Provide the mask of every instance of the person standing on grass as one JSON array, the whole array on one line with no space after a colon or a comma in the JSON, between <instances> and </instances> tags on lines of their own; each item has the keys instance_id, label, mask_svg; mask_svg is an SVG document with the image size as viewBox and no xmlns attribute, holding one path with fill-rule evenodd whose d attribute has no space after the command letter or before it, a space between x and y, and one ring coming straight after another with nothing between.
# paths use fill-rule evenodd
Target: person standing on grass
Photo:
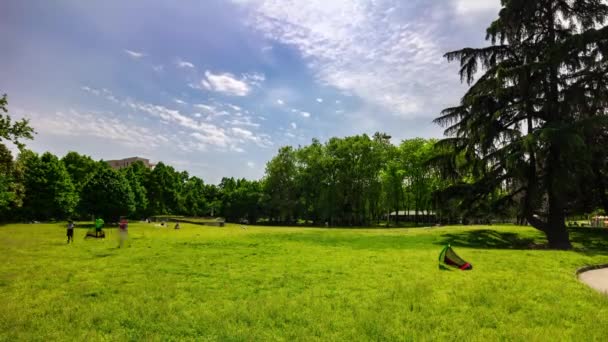
<instances>
[{"instance_id":1,"label":"person standing on grass","mask_svg":"<svg viewBox=\"0 0 608 342\"><path fill-rule=\"evenodd\" d=\"M119 226L119 240L120 238L119 248L122 248L124 243L126 240L128 236L128 221L124 218L122 219L121 220Z\"/></svg>"},{"instance_id":2,"label":"person standing on grass","mask_svg":"<svg viewBox=\"0 0 608 342\"><path fill-rule=\"evenodd\" d=\"M70 241L73 243L74 225L75 226L72 220L71 219L68 223L67 228L67 242L69 245Z\"/></svg>"},{"instance_id":3,"label":"person standing on grass","mask_svg":"<svg viewBox=\"0 0 608 342\"><path fill-rule=\"evenodd\" d=\"M104 220L101 218L97 218L95 221L95 231L96 237L100 237L99 236L102 230L104 224Z\"/></svg>"}]
</instances>

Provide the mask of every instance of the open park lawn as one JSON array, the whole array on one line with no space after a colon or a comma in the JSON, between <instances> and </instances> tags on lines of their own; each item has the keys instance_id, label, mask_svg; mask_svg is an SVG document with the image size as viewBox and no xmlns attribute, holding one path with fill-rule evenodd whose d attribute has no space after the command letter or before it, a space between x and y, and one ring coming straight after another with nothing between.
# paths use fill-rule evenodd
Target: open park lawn
<instances>
[{"instance_id":1,"label":"open park lawn","mask_svg":"<svg viewBox=\"0 0 608 342\"><path fill-rule=\"evenodd\" d=\"M179 231L139 223L130 225L130 247L118 249L115 229L106 240L84 240L86 229L76 229L74 245L66 245L64 227L58 224L7 225L0 227L0 340L79 341L114 340L203 340L222 341L315 340L348 341L371 340L516 340L527 341L590 340L605 341L608 336L608 299L576 280L575 269L589 264L608 263L608 235L598 230L578 230L571 232L576 250L567 252L542 250L543 237L530 228L487 226L386 230L357 230L250 227L247 231L233 224L221 229L183 224ZM442 244L450 242L460 256L474 265L473 271L439 271L437 261Z\"/></svg>"}]
</instances>

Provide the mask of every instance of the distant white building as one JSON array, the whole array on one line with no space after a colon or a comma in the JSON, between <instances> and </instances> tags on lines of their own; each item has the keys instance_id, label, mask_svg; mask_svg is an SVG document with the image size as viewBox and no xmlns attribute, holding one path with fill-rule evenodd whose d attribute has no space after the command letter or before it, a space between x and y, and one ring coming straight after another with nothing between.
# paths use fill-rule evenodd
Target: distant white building
<instances>
[{"instance_id":1,"label":"distant white building","mask_svg":"<svg viewBox=\"0 0 608 342\"><path fill-rule=\"evenodd\" d=\"M106 162L114 169L120 169L125 168L138 161L141 161L147 168L152 169L154 168L155 164L150 163L149 159L142 158L138 157L130 157L132 158L127 158L119 160L110 160Z\"/></svg>"},{"instance_id":2,"label":"distant white building","mask_svg":"<svg viewBox=\"0 0 608 342\"><path fill-rule=\"evenodd\" d=\"M434 211L425 210L421 210L417 212L413 210L405 211L394 211L389 213L388 218L392 221L397 220L407 222L413 222L417 219L423 222L435 222L437 218Z\"/></svg>"}]
</instances>

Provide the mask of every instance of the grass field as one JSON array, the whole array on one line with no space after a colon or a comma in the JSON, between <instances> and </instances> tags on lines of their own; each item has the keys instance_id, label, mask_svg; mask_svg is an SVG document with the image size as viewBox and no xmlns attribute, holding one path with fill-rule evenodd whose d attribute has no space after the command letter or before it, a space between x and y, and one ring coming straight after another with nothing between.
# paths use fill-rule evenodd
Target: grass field
<instances>
[{"instance_id":1,"label":"grass field","mask_svg":"<svg viewBox=\"0 0 608 342\"><path fill-rule=\"evenodd\" d=\"M340 230L289 228L252 228L243 231L237 226L214 228L183 224L180 231L143 224L132 224L130 228L130 247L118 249L115 230L106 240L84 240L85 229L76 230L74 245L65 245L64 226L49 224L7 225L0 228L0 340L79 341L116 340L210 340L214 341L323 340L339 341L382 340L519 340L524 341L605 340L608 335L608 298L578 282L573 272L582 265L608 263L608 234L594 230L577 230L572 233L577 250L568 252L540 250L533 246L543 240L533 229L510 227L463 227L386 230ZM450 241L462 258L475 265L471 272L437 270L437 257L443 243Z\"/></svg>"}]
</instances>

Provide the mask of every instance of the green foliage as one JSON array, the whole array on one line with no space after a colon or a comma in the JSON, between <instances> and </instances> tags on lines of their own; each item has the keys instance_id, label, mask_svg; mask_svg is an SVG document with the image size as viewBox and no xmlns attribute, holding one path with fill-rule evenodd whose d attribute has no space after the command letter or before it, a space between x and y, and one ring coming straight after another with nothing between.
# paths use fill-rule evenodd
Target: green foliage
<instances>
[{"instance_id":1,"label":"green foliage","mask_svg":"<svg viewBox=\"0 0 608 342\"><path fill-rule=\"evenodd\" d=\"M460 197L465 208L472 211L500 210L506 205L518 205L520 213L534 226L547 234L552 247L567 249L570 245L564 219L567 212L581 207L580 202L587 201L590 179L594 179L599 196L608 204L603 176L608 154L599 142L606 142L608 91L608 27L603 26L608 18L608 5L600 0L534 0L526 1L504 1L498 19L487 29L487 38L493 45L479 49L467 48L445 54L448 60L459 60L461 67L460 76L471 86L458 107L445 109L436 122L446 127L445 134L450 137L439 144L451 151L443 161L443 167L457 165L471 172L471 179L456 183L447 189L448 198ZM479 71L482 76L474 80Z\"/></svg>"},{"instance_id":2,"label":"green foliage","mask_svg":"<svg viewBox=\"0 0 608 342\"><path fill-rule=\"evenodd\" d=\"M296 165L296 157L293 147L282 147L277 155L271 161L267 163L265 183L268 199L269 215L271 220L276 218L280 222L293 222L296 216L297 194L296 174L297 170Z\"/></svg>"},{"instance_id":3,"label":"green foliage","mask_svg":"<svg viewBox=\"0 0 608 342\"><path fill-rule=\"evenodd\" d=\"M7 107L8 103L7 95L5 94L0 97L0 141L4 141L4 140L12 142L20 148L25 147L21 140L26 139L32 140L35 133L28 120L24 119L14 122L8 113Z\"/></svg>"},{"instance_id":4,"label":"green foliage","mask_svg":"<svg viewBox=\"0 0 608 342\"><path fill-rule=\"evenodd\" d=\"M331 225L367 225L381 220L390 211L396 211L410 208L420 213L432 210L434 206L431 195L439 185L439 173L426 161L434 156L434 140L416 139L404 142L399 148L391 144L390 137L385 134L376 133L372 139L366 135L330 139L325 145L314 139L311 145L298 148L282 147L277 154L267 165L264 183L268 209L267 213L271 221L291 223L303 220L318 224L327 223Z\"/></svg>"},{"instance_id":5,"label":"green foliage","mask_svg":"<svg viewBox=\"0 0 608 342\"><path fill-rule=\"evenodd\" d=\"M149 174L149 169L140 161L137 162L121 170L122 173L127 181L132 192L135 206L133 213L136 217L142 217L146 215L148 207L148 202L147 191L143 184L146 182L146 178Z\"/></svg>"},{"instance_id":6,"label":"green foliage","mask_svg":"<svg viewBox=\"0 0 608 342\"><path fill-rule=\"evenodd\" d=\"M205 185L202 179L195 177L191 177L184 186L183 197L184 213L190 216L196 216L194 217L204 216L208 214L208 205L207 200L205 196Z\"/></svg>"},{"instance_id":7,"label":"green foliage","mask_svg":"<svg viewBox=\"0 0 608 342\"><path fill-rule=\"evenodd\" d=\"M235 225L219 228L205 228L184 223L179 231L131 222L129 226L130 248L117 249L118 242L112 238L101 241L82 240L87 229L76 228L74 244L65 246L65 225L5 225L0 230L0 248L3 260L0 266L0 341L89 341L93 340L198 341L507 341L603 341L608 334L608 298L581 283L574 275L576 268L605 262L608 237L598 231L572 232L578 251L520 250L534 243L545 243L542 234L532 228L510 227L452 227L428 229L370 230L267 228L250 227L246 231ZM458 254L475 266L469 273L437 270L437 256L445 242L451 242Z\"/></svg>"},{"instance_id":8,"label":"green foliage","mask_svg":"<svg viewBox=\"0 0 608 342\"><path fill-rule=\"evenodd\" d=\"M55 156L49 153L44 153L41 157L30 151L24 150L20 155L18 163L22 164L24 175L25 197L23 203L23 211L26 217L38 220L64 219L73 214L78 202L78 194L62 162Z\"/></svg>"},{"instance_id":9,"label":"green foliage","mask_svg":"<svg viewBox=\"0 0 608 342\"><path fill-rule=\"evenodd\" d=\"M122 216L127 216L133 214L137 210L133 192L127 180L122 173L109 168L98 168L94 175L85 183L82 192L81 206L86 213L90 215L101 216L106 222L116 222Z\"/></svg>"},{"instance_id":10,"label":"green foliage","mask_svg":"<svg viewBox=\"0 0 608 342\"><path fill-rule=\"evenodd\" d=\"M21 170L14 161L11 152L2 144L0 144L0 220L5 221L11 218L11 213L21 207L23 202L24 190L22 180L22 175Z\"/></svg>"},{"instance_id":11,"label":"green foliage","mask_svg":"<svg viewBox=\"0 0 608 342\"><path fill-rule=\"evenodd\" d=\"M180 212L180 192L184 180L180 174L172 167L168 166L161 162L157 164L153 171L150 173L147 185L149 212L158 215L162 215L178 213Z\"/></svg>"},{"instance_id":12,"label":"green foliage","mask_svg":"<svg viewBox=\"0 0 608 342\"><path fill-rule=\"evenodd\" d=\"M86 183L100 167L108 167L106 163L94 161L91 157L79 154L73 151L66 154L61 160L70 176L72 182L78 191L80 192Z\"/></svg>"}]
</instances>

